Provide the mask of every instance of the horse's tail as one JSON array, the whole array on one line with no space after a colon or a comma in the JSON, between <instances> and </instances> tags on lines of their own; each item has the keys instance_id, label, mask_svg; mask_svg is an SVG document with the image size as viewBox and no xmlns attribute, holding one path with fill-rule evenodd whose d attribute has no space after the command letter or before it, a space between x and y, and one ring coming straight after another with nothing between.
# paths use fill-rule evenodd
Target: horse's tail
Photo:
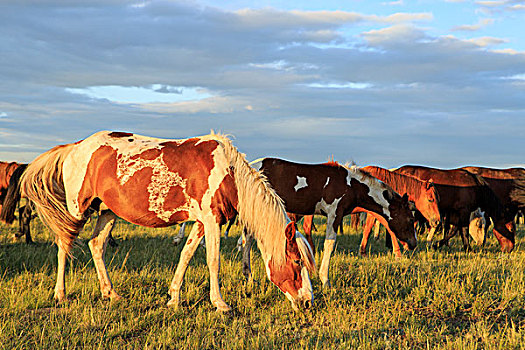
<instances>
[{"instance_id":1,"label":"horse's tail","mask_svg":"<svg viewBox=\"0 0 525 350\"><path fill-rule=\"evenodd\" d=\"M15 219L15 213L17 205L21 198L20 193L20 187L19 182L21 177L27 166L27 164L20 164L15 170L12 174L8 185L6 194L0 214L0 220L10 225Z\"/></svg>"},{"instance_id":2,"label":"horse's tail","mask_svg":"<svg viewBox=\"0 0 525 350\"><path fill-rule=\"evenodd\" d=\"M20 183L21 191L33 202L37 210L39 216L44 222L56 235L56 243L69 254L74 241L80 230L83 226L86 220L85 218L77 218L70 214L67 208L66 195L63 179L63 163L66 157L74 147L74 143L69 145L58 146L37 157L34 161L29 164L26 170L23 174Z\"/></svg>"}]
</instances>

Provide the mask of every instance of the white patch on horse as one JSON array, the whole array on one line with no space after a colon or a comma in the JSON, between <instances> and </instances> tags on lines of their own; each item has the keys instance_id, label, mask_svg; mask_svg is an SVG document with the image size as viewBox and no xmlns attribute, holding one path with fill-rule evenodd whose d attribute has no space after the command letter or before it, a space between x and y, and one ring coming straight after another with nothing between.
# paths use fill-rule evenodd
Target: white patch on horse
<instances>
[{"instance_id":1,"label":"white patch on horse","mask_svg":"<svg viewBox=\"0 0 525 350\"><path fill-rule=\"evenodd\" d=\"M327 177L326 183L325 184L323 188L326 188L330 181L330 177Z\"/></svg>"},{"instance_id":2,"label":"white patch on horse","mask_svg":"<svg viewBox=\"0 0 525 350\"><path fill-rule=\"evenodd\" d=\"M344 195L342 197L334 199L334 201L330 204L327 203L323 197L316 205L315 208L315 214L320 214L325 213L327 217L327 224L326 239L335 239L336 233L335 229L333 228L333 224L335 220L337 208L339 203Z\"/></svg>"},{"instance_id":3,"label":"white patch on horse","mask_svg":"<svg viewBox=\"0 0 525 350\"><path fill-rule=\"evenodd\" d=\"M382 206L383 210L383 212L388 218L390 221L392 218L389 209L389 202L385 199L384 194L384 190L385 192L386 188L381 188L380 186L376 186L368 184L369 190L369 196L373 198L375 202Z\"/></svg>"},{"instance_id":4,"label":"white patch on horse","mask_svg":"<svg viewBox=\"0 0 525 350\"><path fill-rule=\"evenodd\" d=\"M389 209L389 202L385 199L384 195L384 191L387 191L388 189L385 184L381 181L371 176L367 176L360 170L355 165L350 168L346 170L348 171L347 178L347 183L350 187L352 178L366 185L369 189L368 195L373 198L375 202L381 206L383 210L383 212L388 218L390 221L392 218Z\"/></svg>"},{"instance_id":5,"label":"white patch on horse","mask_svg":"<svg viewBox=\"0 0 525 350\"><path fill-rule=\"evenodd\" d=\"M297 192L299 189L304 188L308 186L306 179L306 177L303 177L297 176L297 183L294 187L295 191Z\"/></svg>"}]
</instances>

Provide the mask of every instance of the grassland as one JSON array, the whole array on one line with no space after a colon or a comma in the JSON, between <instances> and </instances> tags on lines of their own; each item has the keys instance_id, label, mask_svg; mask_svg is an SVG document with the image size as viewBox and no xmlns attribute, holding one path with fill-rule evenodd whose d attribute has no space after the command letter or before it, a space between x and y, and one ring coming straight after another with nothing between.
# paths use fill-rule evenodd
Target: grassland
<instances>
[{"instance_id":1,"label":"grassland","mask_svg":"<svg viewBox=\"0 0 525 350\"><path fill-rule=\"evenodd\" d=\"M313 276L315 308L306 312L295 312L283 294L267 280L258 251L252 255L252 266L256 282L245 285L241 270L240 256L235 247L239 231L234 230L230 238L223 239L221 247L221 280L223 297L234 309L227 314L216 313L209 302L209 282L204 250L199 248L188 270L182 294L183 306L177 310L166 307L167 292L182 247L171 244L175 228L149 230L119 221L113 233L120 244L115 248L109 247L106 259L116 290L125 298L114 303L101 298L95 271L87 244L82 244L74 250L75 259L69 267L66 278L68 302L57 306L52 299L56 267L56 248L51 234L37 219L31 224L37 244L14 243L9 240L16 227L0 226L0 348L10 349L61 348L117 349L208 348L240 349L249 348L275 349L280 348L302 349L353 348L374 349L397 348L503 349L524 347L525 303L523 295L525 280L524 230L520 228L515 251L510 254L502 254L493 236L484 248L464 253L457 238L451 247L437 252L423 244L414 252L396 260L384 247L383 242L373 242L368 258L357 257L360 233L353 232L339 236L331 267L332 290L322 290L318 276ZM93 225L91 221L80 236L85 242ZM314 236L317 248L323 245L324 235ZM318 221L320 233L325 226Z\"/></svg>"}]
</instances>

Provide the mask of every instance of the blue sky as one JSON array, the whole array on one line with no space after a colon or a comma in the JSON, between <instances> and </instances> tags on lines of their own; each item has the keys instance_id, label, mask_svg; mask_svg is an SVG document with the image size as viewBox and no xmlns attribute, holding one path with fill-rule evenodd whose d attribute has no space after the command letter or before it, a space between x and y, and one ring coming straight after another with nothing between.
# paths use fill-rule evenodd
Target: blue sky
<instances>
[{"instance_id":1,"label":"blue sky","mask_svg":"<svg viewBox=\"0 0 525 350\"><path fill-rule=\"evenodd\" d=\"M336 160L393 167L405 164L422 164L439 167L478 165L496 167L525 166L525 35L525 1L331 1L131 1L115 0L77 1L59 0L51 1L21 0L0 2L0 160L30 161L37 155L58 144L74 142L100 130L124 130L158 137L182 138L209 133L210 129L234 135L236 146L251 159L270 155L305 162L322 162L332 155Z\"/></svg>"}]
</instances>

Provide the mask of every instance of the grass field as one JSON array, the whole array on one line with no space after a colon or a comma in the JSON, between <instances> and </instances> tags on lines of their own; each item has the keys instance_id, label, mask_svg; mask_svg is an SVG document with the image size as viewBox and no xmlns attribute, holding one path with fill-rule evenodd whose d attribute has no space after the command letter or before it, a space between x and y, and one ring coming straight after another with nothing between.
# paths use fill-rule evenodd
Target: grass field
<instances>
[{"instance_id":1,"label":"grass field","mask_svg":"<svg viewBox=\"0 0 525 350\"><path fill-rule=\"evenodd\" d=\"M322 291L318 275L312 277L315 299L313 311L295 312L286 298L266 277L258 250L251 256L255 282L247 286L242 277L240 255L235 248L239 232L237 227L221 245L221 281L223 298L234 308L229 314L216 313L209 300L209 281L204 249L199 248L188 270L182 293L183 306L177 310L166 307L168 289L182 247L171 244L176 229L146 229L119 221L113 232L120 246L108 249L106 257L109 272L116 289L125 299L115 302L101 299L96 274L87 244L83 244L74 250L75 259L68 268L66 278L68 302L57 306L53 300L56 265L56 248L51 234L37 219L31 224L37 244L13 243L9 240L16 227L0 226L0 348L10 349L59 348L119 349L206 348L240 349L247 348L283 348L302 349L353 348L374 349L397 348L503 349L524 347L525 305L525 273L524 229L519 230L515 252L502 254L493 236L484 248L464 253L458 238L452 240L452 247L436 252L423 243L414 251L397 260L385 249L383 241L371 243L369 258L357 257L360 232L339 236L330 271L333 289ZM80 238L85 243L93 224L89 222ZM315 238L316 247L321 247L325 236L319 233ZM318 221L320 232L324 231L324 225Z\"/></svg>"}]
</instances>

